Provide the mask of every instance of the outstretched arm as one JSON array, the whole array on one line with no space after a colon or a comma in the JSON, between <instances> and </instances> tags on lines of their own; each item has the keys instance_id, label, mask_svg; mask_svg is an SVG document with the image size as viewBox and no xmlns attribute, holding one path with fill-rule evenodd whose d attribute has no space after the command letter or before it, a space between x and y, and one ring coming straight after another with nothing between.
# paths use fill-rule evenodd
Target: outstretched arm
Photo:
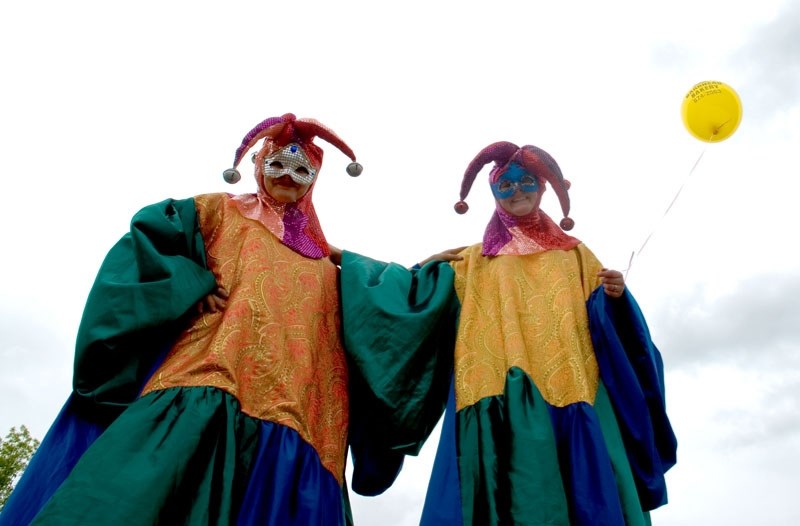
<instances>
[{"instance_id":1,"label":"outstretched arm","mask_svg":"<svg viewBox=\"0 0 800 526\"><path fill-rule=\"evenodd\" d=\"M459 254L468 247L465 246L456 248L448 249L438 253L430 256L417 264L419 268L432 261L459 261L464 258Z\"/></svg>"},{"instance_id":2,"label":"outstretched arm","mask_svg":"<svg viewBox=\"0 0 800 526\"><path fill-rule=\"evenodd\" d=\"M432 263L412 272L397 263L385 263L344 250L340 279L344 347L347 353L350 384L350 441L353 464L352 489L360 495L378 495L393 483L406 455L416 455L440 418L446 403L453 365L456 320L459 306L453 285L454 272L448 263Z\"/></svg>"}]
</instances>

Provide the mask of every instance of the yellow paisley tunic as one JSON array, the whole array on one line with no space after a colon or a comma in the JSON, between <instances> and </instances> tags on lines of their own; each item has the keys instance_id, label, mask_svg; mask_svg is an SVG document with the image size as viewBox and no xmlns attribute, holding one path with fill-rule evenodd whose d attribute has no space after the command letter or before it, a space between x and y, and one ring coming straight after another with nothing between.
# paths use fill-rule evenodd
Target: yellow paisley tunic
<instances>
[{"instance_id":1,"label":"yellow paisley tunic","mask_svg":"<svg viewBox=\"0 0 800 526\"><path fill-rule=\"evenodd\" d=\"M463 260L451 263L455 273L455 290L462 305L455 354L456 406L458 410L472 405L483 398L502 394L508 370L516 365L529 375L548 403L559 408L582 400L592 404L597 390L599 374L590 336L586 305L589 295L600 283L597 273L603 266L585 245L581 244L571 251L551 250L530 255L485 257L481 255L482 244L476 244L462 252Z\"/></svg>"}]
</instances>

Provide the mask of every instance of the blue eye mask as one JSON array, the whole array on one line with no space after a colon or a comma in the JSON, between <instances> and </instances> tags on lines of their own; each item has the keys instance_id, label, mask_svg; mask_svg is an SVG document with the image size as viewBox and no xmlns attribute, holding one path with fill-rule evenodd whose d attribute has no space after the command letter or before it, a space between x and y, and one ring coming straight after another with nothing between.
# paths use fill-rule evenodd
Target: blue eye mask
<instances>
[{"instance_id":1,"label":"blue eye mask","mask_svg":"<svg viewBox=\"0 0 800 526\"><path fill-rule=\"evenodd\" d=\"M490 185L495 199L506 199L512 196L518 189L526 193L538 191L540 186L538 179L525 170L523 167L516 163L512 163L498 179L498 180Z\"/></svg>"}]
</instances>

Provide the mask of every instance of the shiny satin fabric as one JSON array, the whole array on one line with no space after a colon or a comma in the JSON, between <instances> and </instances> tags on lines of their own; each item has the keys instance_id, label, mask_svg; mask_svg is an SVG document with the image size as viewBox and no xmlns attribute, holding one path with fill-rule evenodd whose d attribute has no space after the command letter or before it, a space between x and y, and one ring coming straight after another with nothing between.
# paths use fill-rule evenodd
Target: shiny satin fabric
<instances>
[{"instance_id":1,"label":"shiny satin fabric","mask_svg":"<svg viewBox=\"0 0 800 526\"><path fill-rule=\"evenodd\" d=\"M162 524L254 525L259 524L315 525L345 524L341 488L336 480L320 463L315 451L292 430L244 415L233 397L213 387L168 389L144 396L131 405L98 439L80 460L70 475L32 524L61 524L65 525L112 524L124 526Z\"/></svg>"},{"instance_id":2,"label":"shiny satin fabric","mask_svg":"<svg viewBox=\"0 0 800 526\"><path fill-rule=\"evenodd\" d=\"M139 396L143 385L159 367L180 333L196 318L195 304L217 285L212 262L206 261L205 242L193 200L168 200L147 207L135 215L130 230L108 254L90 293L78 337L73 395L43 442L0 517L2 526L26 524L50 498L39 521L48 522L48 516L58 516L58 524L153 524L154 517L172 524L259 524L268 515L283 524L346 524L346 497L339 477L343 477L344 451L327 466L321 462L320 453L298 431L280 423L262 421L244 413L237 397L214 386L167 387ZM248 513L238 516L243 502L258 495L258 504L248 503ZM346 434L345 424L332 429L339 437ZM276 495L272 499L262 491L271 486ZM334 298L336 270L330 266ZM298 492L295 499L286 499L286 492ZM326 390L328 396L337 396L337 390ZM143 505L146 512L133 512Z\"/></svg>"},{"instance_id":3,"label":"shiny satin fabric","mask_svg":"<svg viewBox=\"0 0 800 526\"><path fill-rule=\"evenodd\" d=\"M461 261L450 264L434 262L414 271L345 252L342 268L344 334L356 323L367 327L346 337L349 360L358 364L362 391L374 395L384 414L426 414L434 422L436 413L419 413L420 406L435 409L444 405L443 387L451 391L422 518L423 525L539 523L570 525L618 524L648 526L650 510L666 502L664 474L674 462L676 443L664 406L662 358L650 339L644 319L629 292L614 301L606 297L595 273L602 267L588 250L578 247L569 251L513 257L510 268L500 264L496 279L507 282L509 289L469 280L469 267L493 265L503 257L484 258L478 246ZM422 425L413 448L404 448L403 441L392 444L396 462L372 463L374 469L386 468L390 480L401 467L403 450L413 455L432 427ZM517 353L506 354L504 344L509 339L524 342ZM527 273L542 273L553 287L543 287ZM551 338L563 340L548 357L547 346ZM477 310L465 314L466 301L479 302ZM456 333L457 343L448 349L446 336ZM458 298L456 314L443 305ZM557 374L553 364L563 364L568 374ZM445 377L436 364L454 367ZM544 257L545 268L539 268L532 259ZM458 346L463 344L468 352L459 354ZM555 280L548 270L564 276ZM405 327L412 320L415 331Z\"/></svg>"}]
</instances>

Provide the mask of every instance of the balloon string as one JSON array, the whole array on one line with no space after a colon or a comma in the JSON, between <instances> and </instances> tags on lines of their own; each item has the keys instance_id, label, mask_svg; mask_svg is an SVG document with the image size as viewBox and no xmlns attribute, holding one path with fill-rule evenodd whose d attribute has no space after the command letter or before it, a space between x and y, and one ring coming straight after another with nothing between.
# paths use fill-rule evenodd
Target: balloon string
<instances>
[{"instance_id":1,"label":"balloon string","mask_svg":"<svg viewBox=\"0 0 800 526\"><path fill-rule=\"evenodd\" d=\"M635 255L637 258L642 252L657 228L669 212L677 200L683 189L699 164L706 150L703 149L686 177L673 198L653 229L649 233L644 241L638 250L631 252L631 257L630 255L628 266L625 271L625 280L627 280L627 276L632 264Z\"/></svg>"},{"instance_id":2,"label":"balloon string","mask_svg":"<svg viewBox=\"0 0 800 526\"><path fill-rule=\"evenodd\" d=\"M729 117L729 119L723 122L718 126L715 128L714 132L711 137L711 138L718 133L720 129L728 123L731 119Z\"/></svg>"}]
</instances>

